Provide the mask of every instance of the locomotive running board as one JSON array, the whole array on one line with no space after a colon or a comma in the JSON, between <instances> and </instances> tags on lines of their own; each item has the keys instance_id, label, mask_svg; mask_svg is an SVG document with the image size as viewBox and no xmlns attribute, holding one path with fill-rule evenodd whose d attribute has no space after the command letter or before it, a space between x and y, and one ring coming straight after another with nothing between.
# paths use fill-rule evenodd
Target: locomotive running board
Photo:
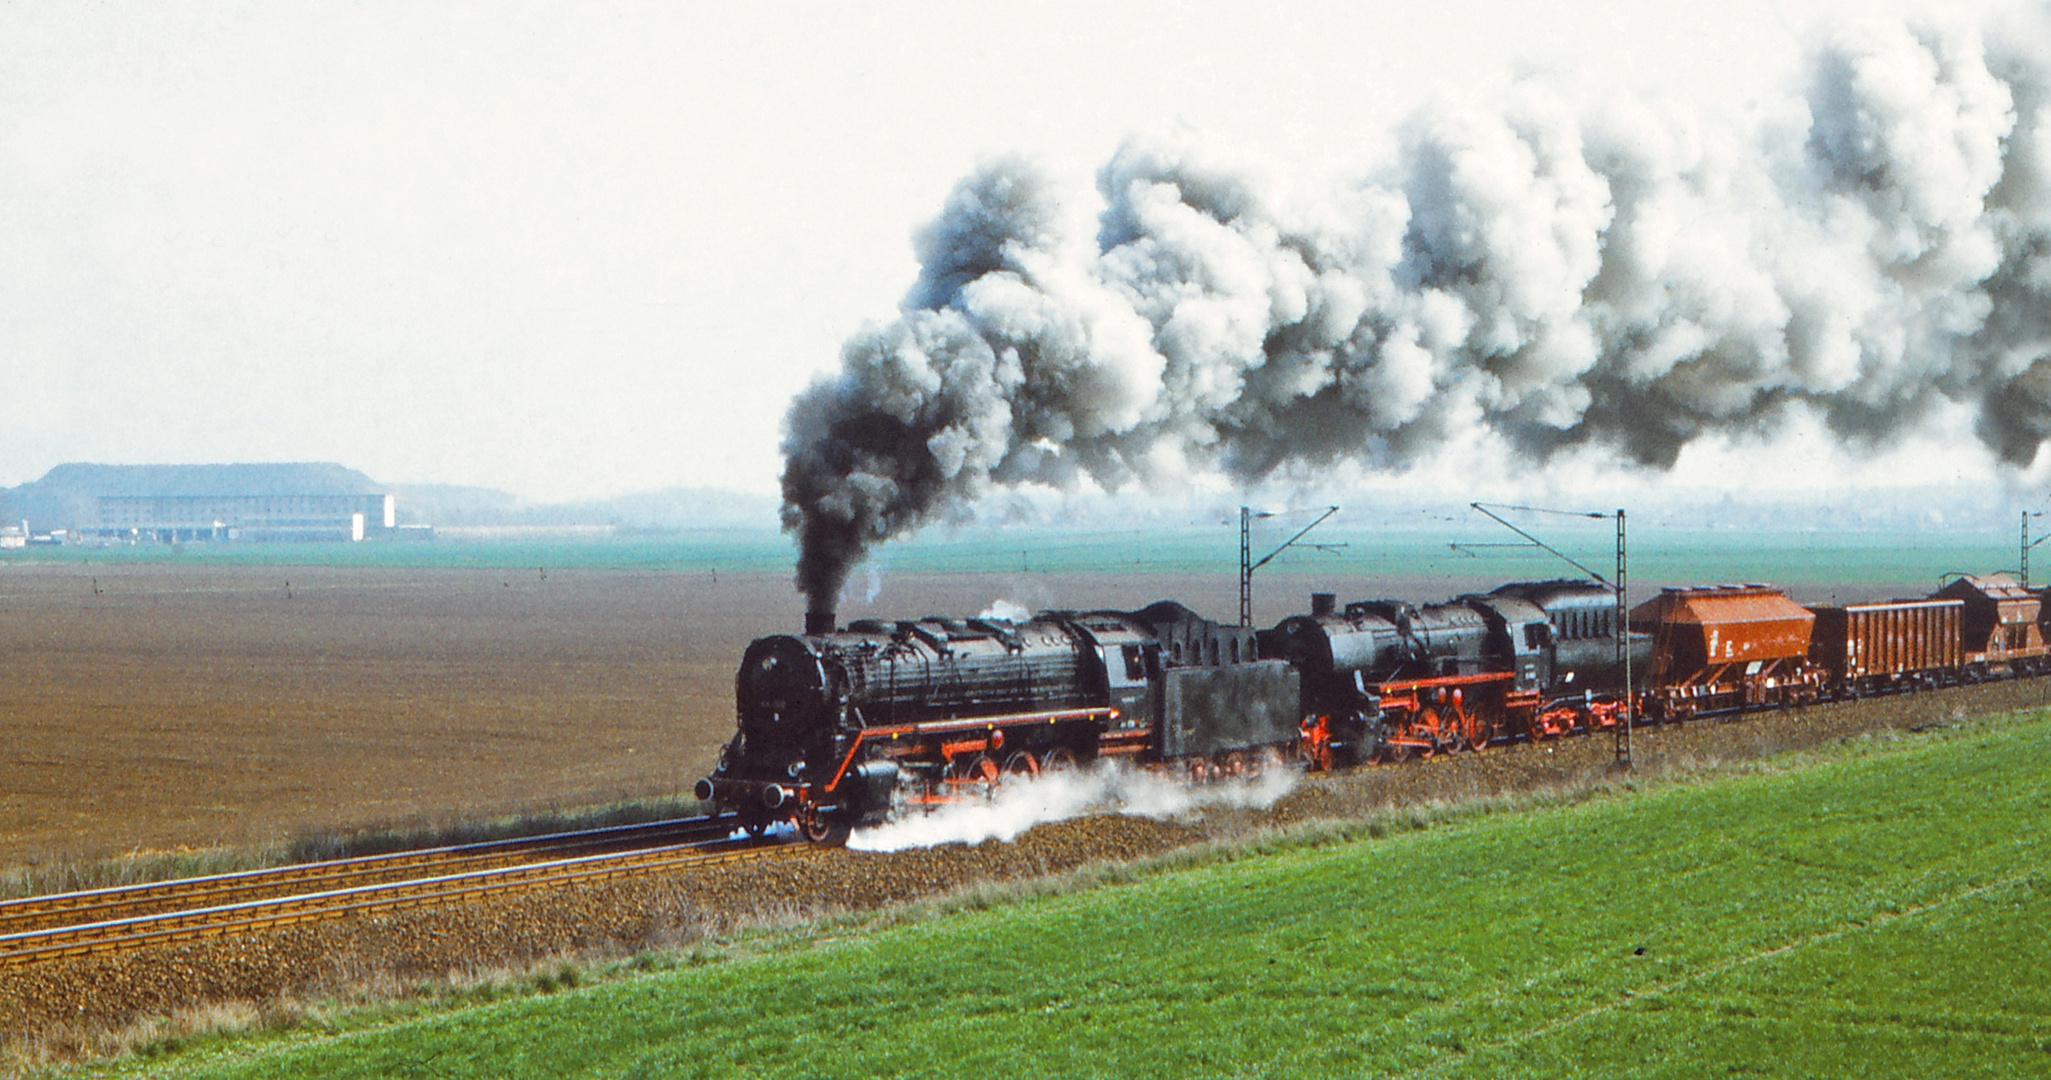
<instances>
[{"instance_id":1,"label":"locomotive running board","mask_svg":"<svg viewBox=\"0 0 2051 1080\"><path fill-rule=\"evenodd\" d=\"M999 727L1035 723L1055 723L1067 720L1116 720L1120 714L1116 708L1048 711L868 728L858 734L853 745L831 780L823 790L828 794L835 792L862 749L863 744L873 738L896 738L908 735L922 736L951 734L977 730L994 730Z\"/></svg>"}]
</instances>

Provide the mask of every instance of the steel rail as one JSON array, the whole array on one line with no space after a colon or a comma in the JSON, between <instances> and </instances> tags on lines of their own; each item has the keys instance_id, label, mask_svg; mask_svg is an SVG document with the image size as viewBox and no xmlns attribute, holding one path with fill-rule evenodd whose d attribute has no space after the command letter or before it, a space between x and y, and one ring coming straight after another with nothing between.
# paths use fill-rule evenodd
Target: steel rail
<instances>
[{"instance_id":1,"label":"steel rail","mask_svg":"<svg viewBox=\"0 0 2051 1080\"><path fill-rule=\"evenodd\" d=\"M364 914L375 914L577 883L592 883L656 871L762 858L782 848L748 840L673 845L622 853L606 853L283 897L0 935L0 967L269 929Z\"/></svg>"},{"instance_id":2,"label":"steel rail","mask_svg":"<svg viewBox=\"0 0 2051 1080\"><path fill-rule=\"evenodd\" d=\"M174 905L180 908L206 907L310 888L322 891L437 870L553 855L599 847L679 841L684 839L717 840L739 826L731 815L715 815L407 851L17 899L0 902L0 935L82 922L103 922L125 916L148 914Z\"/></svg>"}]
</instances>

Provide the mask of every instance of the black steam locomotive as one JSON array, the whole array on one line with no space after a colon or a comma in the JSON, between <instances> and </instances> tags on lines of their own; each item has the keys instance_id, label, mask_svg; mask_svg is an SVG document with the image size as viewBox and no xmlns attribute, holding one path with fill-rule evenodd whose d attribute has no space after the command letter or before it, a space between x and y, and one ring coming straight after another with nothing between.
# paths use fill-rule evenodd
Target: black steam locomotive
<instances>
[{"instance_id":1,"label":"black steam locomotive","mask_svg":"<svg viewBox=\"0 0 2051 1080\"><path fill-rule=\"evenodd\" d=\"M1486 595L1467 595L1441 605L1417 605L1391 599L1353 603L1338 611L1331 594L1313 594L1312 614L1293 616L1258 636L1260 654L1286 661L1303 673L1303 753L1324 769L1374 759L1401 760L1422 754L1480 747L1523 727L1543 736L1612 725L1620 713L1623 674L1619 661L1614 593L1592 582L1553 581L1505 585ZM1641 669L1650 653L1650 636L1632 633L1627 639Z\"/></svg>"},{"instance_id":2,"label":"black steam locomotive","mask_svg":"<svg viewBox=\"0 0 2051 1080\"><path fill-rule=\"evenodd\" d=\"M1313 596L1313 611L1264 631L1219 624L1168 600L1134 612L1047 612L1021 623L987 620L858 621L841 630L766 637L749 646L736 679L738 730L712 774L696 785L699 799L738 813L753 830L790 820L812 841L836 842L855 826L882 820L897 799L936 799L994 784L1007 774L1032 774L1116 755L1205 775L1243 773L1291 752L1323 767L1477 747L1513 733L1539 737L1614 723L1621 711L1613 593L1587 582L1520 583L1437 606L1374 600L1338 608L1329 593ZM1650 638L1633 632L1626 639L1643 662Z\"/></svg>"}]
</instances>

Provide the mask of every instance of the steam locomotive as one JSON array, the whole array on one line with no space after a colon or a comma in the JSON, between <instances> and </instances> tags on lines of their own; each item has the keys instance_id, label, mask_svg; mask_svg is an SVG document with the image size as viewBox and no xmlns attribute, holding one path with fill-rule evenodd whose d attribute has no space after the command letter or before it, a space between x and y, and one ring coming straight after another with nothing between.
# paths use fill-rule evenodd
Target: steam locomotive
<instances>
[{"instance_id":1,"label":"steam locomotive","mask_svg":"<svg viewBox=\"0 0 2051 1080\"><path fill-rule=\"evenodd\" d=\"M1617 722L1622 682L1613 593L1590 582L1520 583L1435 606L1376 600L1339 607L1331 594L1314 594L1312 611L1261 632L1211 621L1170 600L1137 611L1047 612L1018 623L984 619L864 620L838 630L821 618L803 635L768 636L750 644L736 677L737 733L695 794L737 814L754 830L791 820L809 840L835 843L856 826L881 821L898 798L931 799L994 785L1006 774L1032 774L1117 755L1206 775L1248 773L1292 753L1324 768L1480 747L1505 737L1545 737ZM1628 633L1626 643L1645 661L1651 637Z\"/></svg>"},{"instance_id":2,"label":"steam locomotive","mask_svg":"<svg viewBox=\"0 0 2051 1080\"><path fill-rule=\"evenodd\" d=\"M2001 576L1960 576L1927 598L1811 609L1764 584L1669 588L1620 619L1613 592L1589 581L1524 582L1434 605L1380 599L1338 606L1333 594L1313 594L1311 610L1263 631L1217 623L1169 600L1136 611L1046 612L1022 622L981 619L862 620L836 630L831 615L809 616L806 634L763 637L749 646L736 677L737 731L696 797L735 813L755 832L789 821L812 842L838 843L856 826L882 821L898 800L942 799L996 785L1005 775L1031 775L1115 756L1202 776L1246 774L1290 756L1325 769L1613 728L1633 709L1648 722L2051 672L2040 596Z\"/></svg>"}]
</instances>

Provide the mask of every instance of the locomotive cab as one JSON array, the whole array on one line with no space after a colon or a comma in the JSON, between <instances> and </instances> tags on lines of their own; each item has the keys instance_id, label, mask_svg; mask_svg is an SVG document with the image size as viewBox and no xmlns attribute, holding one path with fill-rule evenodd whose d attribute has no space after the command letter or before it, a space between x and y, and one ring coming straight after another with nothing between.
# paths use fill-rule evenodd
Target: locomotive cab
<instances>
[{"instance_id":1,"label":"locomotive cab","mask_svg":"<svg viewBox=\"0 0 2051 1080\"><path fill-rule=\"evenodd\" d=\"M1089 639L1090 673L1115 715L1109 722L1106 733L1109 740L1105 753L1125 749L1119 737L1150 732L1159 721L1161 706L1159 688L1162 666L1159 644L1154 636L1119 613L1093 613L1077 617L1076 624Z\"/></svg>"},{"instance_id":2,"label":"locomotive cab","mask_svg":"<svg viewBox=\"0 0 2051 1080\"><path fill-rule=\"evenodd\" d=\"M1484 650L1514 675L1512 689L1523 692L1542 692L1553 684L1552 662L1553 640L1551 624L1545 612L1536 605L1521 599L1498 596L1470 596L1461 598L1484 618L1489 631Z\"/></svg>"},{"instance_id":3,"label":"locomotive cab","mask_svg":"<svg viewBox=\"0 0 2051 1080\"><path fill-rule=\"evenodd\" d=\"M1618 662L1615 591L1596 582L1580 580L1508 583L1487 594L1491 598L1523 601L1537 607L1547 622L1548 672L1540 689L1549 696L1621 691L1625 675ZM1652 657L1652 636L1640 630L1630 629L1626 641L1632 667L1642 675L1649 667Z\"/></svg>"}]
</instances>

